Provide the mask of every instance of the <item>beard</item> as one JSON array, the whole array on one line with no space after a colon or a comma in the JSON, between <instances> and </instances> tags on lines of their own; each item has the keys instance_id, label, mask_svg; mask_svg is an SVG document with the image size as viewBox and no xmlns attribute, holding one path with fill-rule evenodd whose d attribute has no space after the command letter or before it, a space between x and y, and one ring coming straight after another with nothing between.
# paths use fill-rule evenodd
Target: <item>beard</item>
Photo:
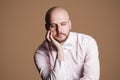
<instances>
[{"instance_id":1,"label":"beard","mask_svg":"<svg viewBox=\"0 0 120 80\"><path fill-rule=\"evenodd\" d=\"M61 43L65 42L68 38L70 32L68 32L68 34L63 33L59 33L55 35L54 39L60 43Z\"/></svg>"}]
</instances>

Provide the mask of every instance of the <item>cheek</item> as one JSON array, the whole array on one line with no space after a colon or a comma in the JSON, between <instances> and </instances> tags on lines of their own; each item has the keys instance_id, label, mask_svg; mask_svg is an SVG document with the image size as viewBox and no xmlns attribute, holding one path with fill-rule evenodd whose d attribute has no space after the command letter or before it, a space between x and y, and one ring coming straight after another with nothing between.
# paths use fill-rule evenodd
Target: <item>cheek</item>
<instances>
[{"instance_id":1,"label":"cheek","mask_svg":"<svg viewBox=\"0 0 120 80\"><path fill-rule=\"evenodd\" d=\"M50 28L50 31L53 32L56 30L54 28Z\"/></svg>"},{"instance_id":2,"label":"cheek","mask_svg":"<svg viewBox=\"0 0 120 80\"><path fill-rule=\"evenodd\" d=\"M49 30L51 31L53 36L57 35L56 34L56 31L54 30Z\"/></svg>"},{"instance_id":3,"label":"cheek","mask_svg":"<svg viewBox=\"0 0 120 80\"><path fill-rule=\"evenodd\" d=\"M50 31L54 33L55 31L56 33L56 29L54 28L50 28Z\"/></svg>"},{"instance_id":4,"label":"cheek","mask_svg":"<svg viewBox=\"0 0 120 80\"><path fill-rule=\"evenodd\" d=\"M57 35L56 34L56 32L53 32L53 36Z\"/></svg>"},{"instance_id":5,"label":"cheek","mask_svg":"<svg viewBox=\"0 0 120 80\"><path fill-rule=\"evenodd\" d=\"M66 27L62 30L66 33L68 33L70 30L70 28L68 27Z\"/></svg>"}]
</instances>

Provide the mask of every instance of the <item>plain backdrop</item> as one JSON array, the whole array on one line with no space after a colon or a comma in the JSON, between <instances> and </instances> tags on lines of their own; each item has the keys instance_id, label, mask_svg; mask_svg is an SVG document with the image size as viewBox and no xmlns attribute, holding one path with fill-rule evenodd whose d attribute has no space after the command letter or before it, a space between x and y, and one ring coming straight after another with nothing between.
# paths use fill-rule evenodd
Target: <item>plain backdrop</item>
<instances>
[{"instance_id":1,"label":"plain backdrop","mask_svg":"<svg viewBox=\"0 0 120 80\"><path fill-rule=\"evenodd\" d=\"M46 11L51 7L56 6L60 6L65 8L69 12L70 18L72 22L72 29L71 31L88 34L95 38L97 42L99 47L100 59L100 63L101 71L100 80L119 80L120 78L120 0L0 0L0 80L41 80L40 76L38 72L34 63L34 59L33 58L34 52L38 46L42 43L45 38L45 33L46 33L44 24L45 24L44 18L45 14Z\"/></svg>"}]
</instances>

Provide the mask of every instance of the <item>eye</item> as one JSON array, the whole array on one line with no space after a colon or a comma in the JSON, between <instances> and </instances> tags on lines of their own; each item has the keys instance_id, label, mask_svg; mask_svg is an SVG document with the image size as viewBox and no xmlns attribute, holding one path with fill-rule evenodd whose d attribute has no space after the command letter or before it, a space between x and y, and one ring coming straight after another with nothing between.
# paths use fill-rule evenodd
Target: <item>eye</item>
<instances>
[{"instance_id":1,"label":"eye","mask_svg":"<svg viewBox=\"0 0 120 80\"><path fill-rule=\"evenodd\" d=\"M61 25L64 26L68 23L66 22L62 22Z\"/></svg>"},{"instance_id":2,"label":"eye","mask_svg":"<svg viewBox=\"0 0 120 80\"><path fill-rule=\"evenodd\" d=\"M52 28L56 27L56 24L51 24L50 27Z\"/></svg>"}]
</instances>

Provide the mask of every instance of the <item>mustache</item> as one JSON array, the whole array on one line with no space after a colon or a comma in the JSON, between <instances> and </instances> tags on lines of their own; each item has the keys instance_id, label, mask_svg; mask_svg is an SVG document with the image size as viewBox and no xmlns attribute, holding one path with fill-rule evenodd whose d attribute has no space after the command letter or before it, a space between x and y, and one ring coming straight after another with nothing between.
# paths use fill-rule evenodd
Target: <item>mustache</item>
<instances>
[{"instance_id":1,"label":"mustache","mask_svg":"<svg viewBox=\"0 0 120 80\"><path fill-rule=\"evenodd\" d=\"M62 33L57 33L56 36L63 35L67 36L65 35L67 34L60 32Z\"/></svg>"}]
</instances>

